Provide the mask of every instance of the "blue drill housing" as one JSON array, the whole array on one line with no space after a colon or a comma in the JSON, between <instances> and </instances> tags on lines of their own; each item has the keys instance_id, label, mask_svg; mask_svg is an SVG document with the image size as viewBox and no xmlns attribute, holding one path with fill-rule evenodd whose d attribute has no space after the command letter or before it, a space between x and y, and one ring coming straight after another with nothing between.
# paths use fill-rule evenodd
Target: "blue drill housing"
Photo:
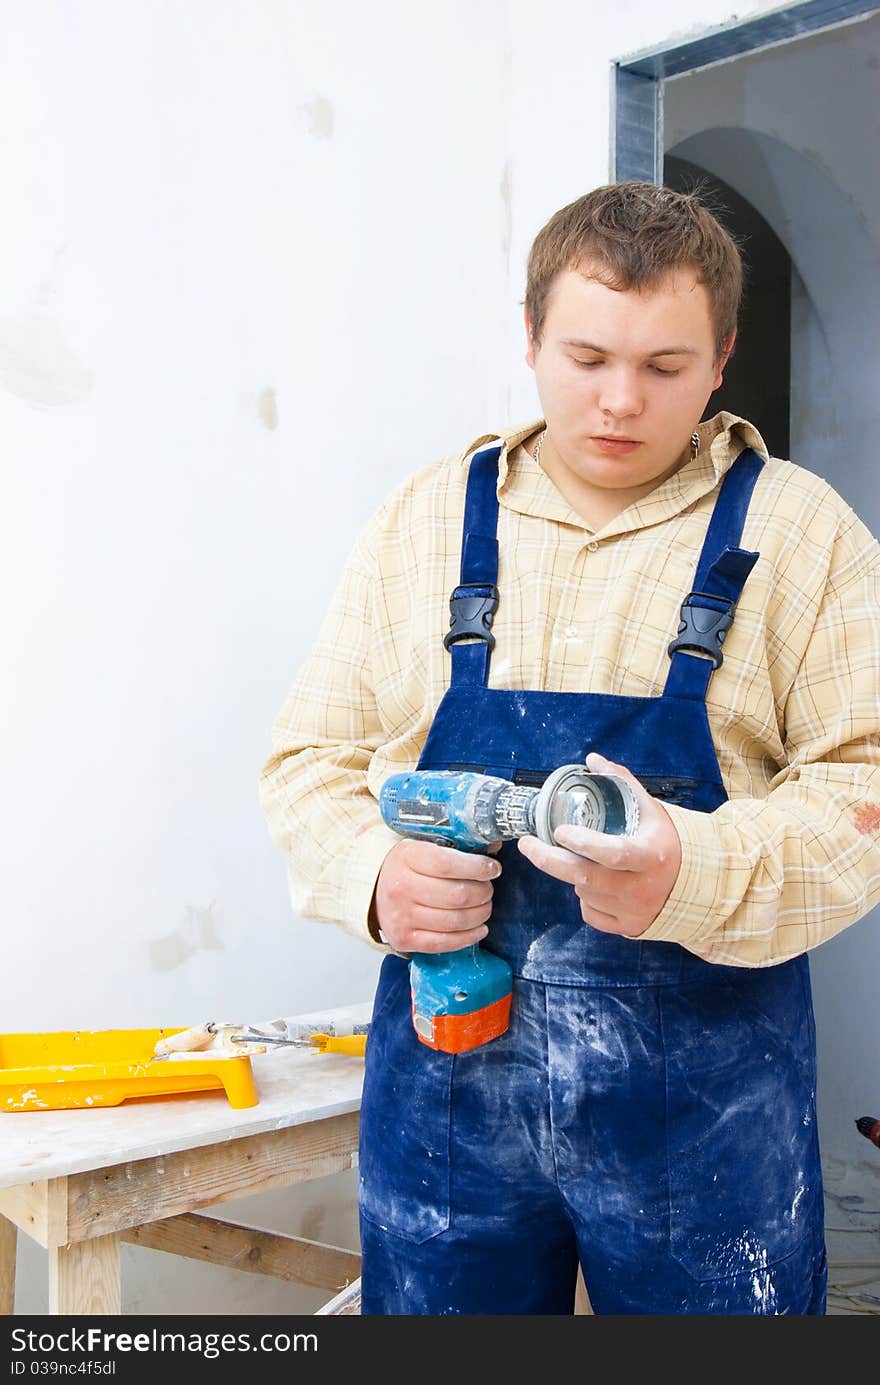
<instances>
[{"instance_id":1,"label":"blue drill housing","mask_svg":"<svg viewBox=\"0 0 880 1385\"><path fill-rule=\"evenodd\" d=\"M500 835L491 825L491 802L502 792L511 788L509 781L469 771L414 771L390 776L380 790L379 805L382 816L387 825L404 836L424 839L466 851L483 851Z\"/></svg>"}]
</instances>

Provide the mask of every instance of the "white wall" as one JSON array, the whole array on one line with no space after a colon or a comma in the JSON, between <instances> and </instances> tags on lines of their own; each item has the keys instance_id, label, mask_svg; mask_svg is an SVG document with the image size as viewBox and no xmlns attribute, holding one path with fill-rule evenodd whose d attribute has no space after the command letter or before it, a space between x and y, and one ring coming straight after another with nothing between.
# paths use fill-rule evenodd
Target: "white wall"
<instances>
[{"instance_id":1,"label":"white wall","mask_svg":"<svg viewBox=\"0 0 880 1385\"><path fill-rule=\"evenodd\" d=\"M522 362L520 315L526 248L554 208L609 178L609 70L612 59L701 32L733 17L722 0L679 0L666 12L647 0L549 0L540 19L525 0L448 0L443 4L301 0L6 0L0 62L0 158L5 213L0 220L0 554L6 664L0 690L3 778L4 1030L190 1023L214 1014L252 1019L346 1003L371 995L379 959L338 931L291 916L282 862L260 818L255 788L273 717L312 639L344 556L367 513L402 475L481 431L536 412L531 376ZM125 1311L310 1312L322 1295L126 1248ZM262 1200L253 1220L356 1245L353 1179ZM19 1312L45 1312L42 1252L21 1250ZM739 19L777 7L765 2L737 12Z\"/></svg>"},{"instance_id":2,"label":"white wall","mask_svg":"<svg viewBox=\"0 0 880 1385\"><path fill-rule=\"evenodd\" d=\"M710 170L750 201L772 226L793 259L791 457L826 479L846 498L874 534L880 535L880 492L873 441L880 432L880 399L876 386L876 325L880 317L880 185L877 153L880 130L880 15L666 83L664 91L665 149ZM853 1126L857 1116L874 1113L880 1099L880 1013L874 999L880 967L880 909L811 954L818 1038L820 1138L825 1155L856 1164L872 1151Z\"/></svg>"}]
</instances>

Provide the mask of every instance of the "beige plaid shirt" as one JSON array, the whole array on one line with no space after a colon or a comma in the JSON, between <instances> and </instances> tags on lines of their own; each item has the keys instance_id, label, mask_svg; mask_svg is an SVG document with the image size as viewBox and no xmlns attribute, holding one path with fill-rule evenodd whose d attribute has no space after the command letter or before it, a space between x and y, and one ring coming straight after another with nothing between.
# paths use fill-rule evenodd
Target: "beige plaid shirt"
<instances>
[{"instance_id":1,"label":"beige plaid shirt","mask_svg":"<svg viewBox=\"0 0 880 1385\"><path fill-rule=\"evenodd\" d=\"M682 840L682 866L669 900L641 939L674 941L711 962L749 966L771 965L811 949L866 914L880 897L880 545L828 483L789 461L769 457L762 438L746 420L724 412L701 424L699 454L596 533L570 506L522 445L542 423L475 440L463 453L427 466L392 491L354 546L319 636L274 725L272 754L262 770L261 797L272 835L287 857L294 910L305 916L338 922L375 948L366 922L374 885L387 851L399 840L380 819L376 799L386 775L415 767L451 672L444 644L451 590L457 584L468 457L491 436L506 439L499 470L499 607L489 681L491 687L659 697L669 670L668 654L723 475L746 444L767 460L754 489L741 543L761 555L748 579L707 695L708 717L729 802L707 814L665 804Z\"/></svg>"}]
</instances>

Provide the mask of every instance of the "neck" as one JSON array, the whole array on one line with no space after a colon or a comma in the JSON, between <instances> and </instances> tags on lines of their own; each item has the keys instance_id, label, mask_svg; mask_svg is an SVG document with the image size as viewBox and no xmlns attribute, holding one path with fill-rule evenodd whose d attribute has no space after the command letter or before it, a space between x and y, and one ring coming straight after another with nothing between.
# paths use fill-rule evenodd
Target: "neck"
<instances>
[{"instance_id":1,"label":"neck","mask_svg":"<svg viewBox=\"0 0 880 1385\"><path fill-rule=\"evenodd\" d=\"M562 461L546 431L524 444L565 500L594 532L602 529L633 504L656 489L669 477L677 472L692 457L692 448L689 444L669 468L658 476L645 483L633 487L609 489L598 487L573 473Z\"/></svg>"}]
</instances>

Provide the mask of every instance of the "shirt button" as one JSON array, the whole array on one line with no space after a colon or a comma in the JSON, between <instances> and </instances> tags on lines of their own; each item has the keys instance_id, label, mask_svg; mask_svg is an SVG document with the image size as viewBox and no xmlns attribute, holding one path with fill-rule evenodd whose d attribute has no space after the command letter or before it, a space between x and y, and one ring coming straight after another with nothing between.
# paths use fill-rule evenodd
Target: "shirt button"
<instances>
[{"instance_id":1,"label":"shirt button","mask_svg":"<svg viewBox=\"0 0 880 1385\"><path fill-rule=\"evenodd\" d=\"M598 551L599 545L596 541L592 541L588 543L587 547L590 552L594 552Z\"/></svg>"}]
</instances>

